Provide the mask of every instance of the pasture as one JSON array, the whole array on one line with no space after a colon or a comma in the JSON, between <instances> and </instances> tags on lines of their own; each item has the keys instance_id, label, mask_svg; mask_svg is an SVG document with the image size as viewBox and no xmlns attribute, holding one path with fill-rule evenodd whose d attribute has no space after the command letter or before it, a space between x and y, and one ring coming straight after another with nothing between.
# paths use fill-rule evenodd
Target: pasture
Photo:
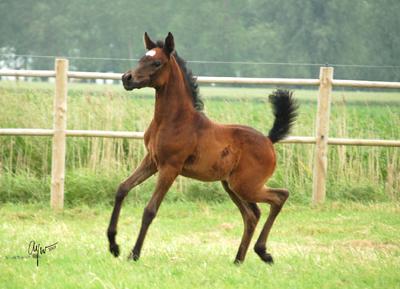
<instances>
[{"instance_id":1,"label":"pasture","mask_svg":"<svg viewBox=\"0 0 400 289\"><path fill-rule=\"evenodd\" d=\"M139 204L124 206L120 221L118 238L123 252L117 260L107 251L106 229L111 207L99 205L80 205L68 208L62 213L52 213L47 203L37 204L3 204L0 214L2 221L0 228L1 251L0 256L0 284L7 284L7 288L307 288L399 288L400 248L398 237L400 233L400 208L398 204L389 203L369 204L330 202L322 207L314 208L303 205L286 205L272 230L270 241L270 251L276 259L273 266L264 264L253 251L249 250L245 263L239 266L232 264L242 230L242 223L240 215L233 203L212 204L204 202L185 202L163 203L158 216L152 226L142 252L142 258L137 262L128 262L126 258L138 232L143 206ZM40 257L38 268L34 258L17 259L12 256L26 256L27 246L32 239L44 245L57 242L57 248ZM267 206L263 205L262 219L266 217Z\"/></svg>"},{"instance_id":2,"label":"pasture","mask_svg":"<svg viewBox=\"0 0 400 289\"><path fill-rule=\"evenodd\" d=\"M1 222L0 284L7 284L7 288L287 288L398 288L400 261L400 209L399 204L400 178L400 158L398 148L329 146L327 203L319 207L310 207L312 179L313 145L277 144L278 168L268 185L289 188L291 195L271 233L269 249L277 262L272 266L265 265L250 248L244 265L239 266L232 264L242 232L242 222L239 212L218 183L202 183L180 177L168 194L149 233L139 263L128 262L126 258L136 237L143 208L154 186L154 178L132 190L122 210L117 238L122 250L120 258L115 259L108 251L106 232L115 190L118 184L138 163L144 155L142 140L131 140L92 138L67 138L66 209L61 213L54 213L49 209L51 137L0 137L0 214ZM68 101L68 129L88 129L144 131L152 117L154 100L151 89L127 93L119 86L109 85L71 84ZM330 131L331 137L400 139L400 93L384 91L352 91L335 89L333 96ZM267 87L201 87L206 114L220 122L246 124L266 133L271 126L272 116L266 97L272 89ZM4 82L0 83L0 123L2 127L50 128L52 124L53 84ZM300 103L300 114L292 135L312 136L315 132L316 90L293 89ZM38 268L34 258L26 258L28 245L32 239L44 246L58 241L57 248L41 256ZM267 205L262 205L262 223L266 218ZM260 224L255 234L259 234Z\"/></svg>"},{"instance_id":3,"label":"pasture","mask_svg":"<svg viewBox=\"0 0 400 289\"><path fill-rule=\"evenodd\" d=\"M91 138L68 138L67 149L66 204L74 204L98 202L111 202L119 181L126 177L142 158L144 153L142 141L132 140ZM398 148L329 146L329 157L327 198L332 200L395 201L399 199L400 183L400 160ZM71 84L68 101L68 129L85 129L143 131L149 123L153 114L154 97L151 90L144 89L128 93L119 86L107 85ZM334 89L331 115L330 136L335 137L400 139L400 93L396 91L353 91ZM49 178L51 166L51 137L0 137L0 161L2 165L0 180L0 201L47 201L49 197ZM223 87L202 87L200 91L204 98L206 114L215 120L225 123L238 123L252 126L261 131L268 132L273 118L266 97L272 89L267 87ZM54 89L52 84L0 82L0 123L2 127L48 128L52 127L52 110ZM290 202L307 204L311 197L313 153L313 144L278 144L278 169L269 184L276 187L288 187L291 191ZM203 184L180 177L166 199L185 201L202 200L218 202L228 199L219 184ZM315 132L316 98L317 90L294 89L300 104L300 115L291 135L313 136ZM150 180L138 189L132 191L131 201L148 200L154 181Z\"/></svg>"}]
</instances>

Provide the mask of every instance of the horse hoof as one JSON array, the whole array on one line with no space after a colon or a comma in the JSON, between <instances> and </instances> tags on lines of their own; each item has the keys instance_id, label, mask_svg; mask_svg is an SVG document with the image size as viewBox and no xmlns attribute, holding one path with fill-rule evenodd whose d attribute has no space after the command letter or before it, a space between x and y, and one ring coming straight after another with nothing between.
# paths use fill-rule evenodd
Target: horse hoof
<instances>
[{"instance_id":1,"label":"horse hoof","mask_svg":"<svg viewBox=\"0 0 400 289\"><path fill-rule=\"evenodd\" d=\"M268 253L265 253L261 256L259 257L266 263L270 265L272 265L274 263L272 255Z\"/></svg>"},{"instance_id":2,"label":"horse hoof","mask_svg":"<svg viewBox=\"0 0 400 289\"><path fill-rule=\"evenodd\" d=\"M120 253L119 248L120 247L116 244L110 244L110 248L109 249L112 254L116 257L118 257Z\"/></svg>"},{"instance_id":3,"label":"horse hoof","mask_svg":"<svg viewBox=\"0 0 400 289\"><path fill-rule=\"evenodd\" d=\"M272 265L274 263L272 255L264 251L265 252L259 253L258 254L261 259L261 260L270 265Z\"/></svg>"},{"instance_id":4,"label":"horse hoof","mask_svg":"<svg viewBox=\"0 0 400 289\"><path fill-rule=\"evenodd\" d=\"M258 248L260 247L256 247L255 250L255 251L260 258L266 263L270 264L271 266L274 263L272 255L266 252L266 248L264 247Z\"/></svg>"},{"instance_id":5,"label":"horse hoof","mask_svg":"<svg viewBox=\"0 0 400 289\"><path fill-rule=\"evenodd\" d=\"M139 254L131 252L132 253L128 256L128 260L138 261L140 256Z\"/></svg>"},{"instance_id":6,"label":"horse hoof","mask_svg":"<svg viewBox=\"0 0 400 289\"><path fill-rule=\"evenodd\" d=\"M234 264L238 266L242 264L244 262L242 260L236 259L235 258Z\"/></svg>"}]
</instances>

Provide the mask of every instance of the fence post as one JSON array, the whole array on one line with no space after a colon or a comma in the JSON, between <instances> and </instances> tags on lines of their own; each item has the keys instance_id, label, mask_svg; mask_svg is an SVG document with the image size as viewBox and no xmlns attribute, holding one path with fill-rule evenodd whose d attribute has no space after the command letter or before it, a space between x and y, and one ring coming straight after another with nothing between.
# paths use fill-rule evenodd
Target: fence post
<instances>
[{"instance_id":1,"label":"fence post","mask_svg":"<svg viewBox=\"0 0 400 289\"><path fill-rule=\"evenodd\" d=\"M320 83L318 97L318 104L316 120L316 139L314 163L313 178L313 195L312 200L313 204L319 204L325 202L326 188L327 166L328 139L330 115L331 96L333 73L333 67L320 67Z\"/></svg>"},{"instance_id":2,"label":"fence post","mask_svg":"<svg viewBox=\"0 0 400 289\"><path fill-rule=\"evenodd\" d=\"M63 209L64 201L64 188L65 166L66 142L66 122L67 100L67 88L68 78L67 74L68 68L68 59L55 59L55 70L56 74L55 81L54 116L53 125L54 134L53 137L52 160L51 198L51 208L55 210L59 210Z\"/></svg>"}]
</instances>

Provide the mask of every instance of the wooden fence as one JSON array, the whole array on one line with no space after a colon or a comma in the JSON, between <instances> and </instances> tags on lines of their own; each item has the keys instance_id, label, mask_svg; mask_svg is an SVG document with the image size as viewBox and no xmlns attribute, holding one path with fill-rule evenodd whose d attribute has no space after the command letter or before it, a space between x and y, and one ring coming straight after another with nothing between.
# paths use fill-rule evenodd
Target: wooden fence
<instances>
[{"instance_id":1,"label":"wooden fence","mask_svg":"<svg viewBox=\"0 0 400 289\"><path fill-rule=\"evenodd\" d=\"M313 177L313 187L312 202L316 204L323 203L326 195L327 159L328 145L391 146L400 147L400 140L360 139L338 138L328 138L332 87L382 88L400 88L400 82L359 81L353 80L338 80L333 78L333 67L321 67L319 79L300 79L266 78L220 77L205 77L199 76L197 79L199 83L249 84L286 85L319 86L316 122L316 135L311 137L293 136L287 138L281 143L292 143L315 144L315 151ZM53 136L51 191L51 207L56 210L63 209L64 198L65 155L66 137L99 137L143 139L143 132L113 131L73 130L67 130L66 112L67 108L68 78L87 79L104 79L121 80L121 73L101 73L68 71L68 59L55 59L55 71L33 70L0 70L0 76L31 77L55 77L54 119L53 124L53 129L34 129L0 128L0 135L27 136Z\"/></svg>"}]
</instances>

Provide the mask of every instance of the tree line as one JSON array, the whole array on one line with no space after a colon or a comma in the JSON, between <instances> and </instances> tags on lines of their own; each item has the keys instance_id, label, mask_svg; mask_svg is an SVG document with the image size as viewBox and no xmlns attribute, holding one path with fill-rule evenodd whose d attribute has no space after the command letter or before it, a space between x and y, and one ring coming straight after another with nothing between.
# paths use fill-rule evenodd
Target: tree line
<instances>
[{"instance_id":1,"label":"tree line","mask_svg":"<svg viewBox=\"0 0 400 289\"><path fill-rule=\"evenodd\" d=\"M145 30L155 39L163 39L169 30L174 34L178 53L187 60L208 62L193 62L189 64L195 75L278 77L317 77L319 64L336 65L335 77L341 78L400 81L400 16L400 1L396 0L281 0L243 0L201 1L177 0L155 1L121 0L116 1L102 0L85 1L71 0L25 0L21 1L3 0L0 4L0 67L39 69L52 69L54 59L19 55L61 56L70 57L71 68L84 71L105 71L122 72L134 65L135 61L124 60L140 58L144 52L142 38ZM87 59L82 57L97 58L101 59Z\"/></svg>"}]
</instances>

